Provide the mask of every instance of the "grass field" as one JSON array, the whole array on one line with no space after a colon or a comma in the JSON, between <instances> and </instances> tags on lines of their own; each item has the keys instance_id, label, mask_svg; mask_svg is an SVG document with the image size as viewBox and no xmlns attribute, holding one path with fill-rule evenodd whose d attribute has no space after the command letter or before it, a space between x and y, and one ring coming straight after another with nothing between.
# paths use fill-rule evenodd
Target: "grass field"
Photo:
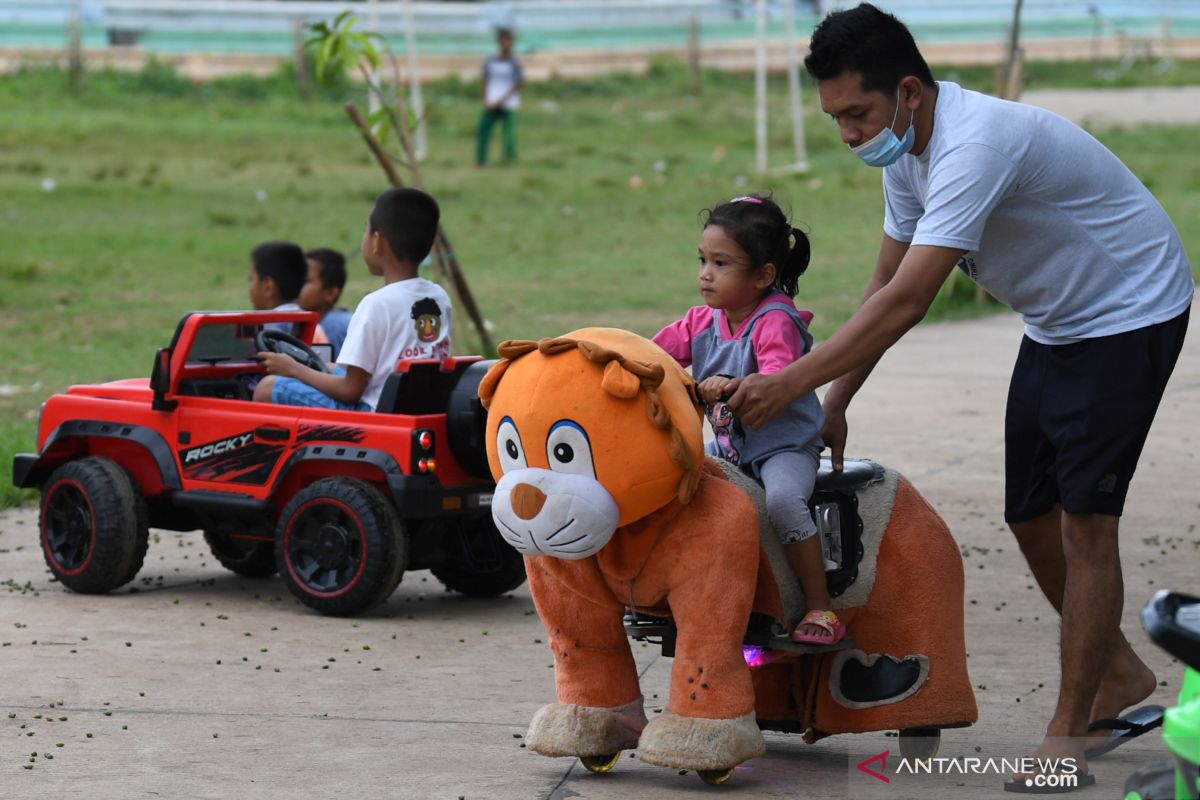
<instances>
[{"instance_id":1,"label":"grass field","mask_svg":"<svg viewBox=\"0 0 1200 800\"><path fill-rule=\"evenodd\" d=\"M349 250L357 245L372 199L386 184L340 107L352 90L329 90L305 103L286 74L272 80L240 79L195 87L159 65L135 75L94 74L80 92L71 92L61 71L29 71L0 78L0 285L0 334L10 354L8 372L0 381L0 508L29 497L11 489L11 454L34 449L37 407L66 385L148 374L154 349L167 343L182 311L246 307L247 252L260 241L281 238ZM812 172L801 177L753 177L752 81L748 76L707 75L701 97L688 96L683 68L665 62L645 77L611 76L587 83L558 82L528 87L522 113L520 161L476 171L471 159L479 86L444 83L427 88L431 153L423 168L428 186L443 204L444 223L496 338L550 336L593 323L651 333L695 303L694 258L701 209L736 193L771 189L811 235L815 256L798 300L816 313L817 339L827 336L853 310L875 260L882 209L879 172L863 166L846 150L808 92L807 134ZM1179 225L1194 264L1200 264L1200 164L1177 156L1193 152L1195 129L1149 128L1098 134L1153 190ZM1030 65L1035 86L1100 83L1094 68ZM772 160L783 165L791 152L783 84L773 83ZM1157 83L1200 83L1200 65L1179 63L1167 73L1139 67L1119 75ZM355 259L344 300L351 307L378 284ZM971 291L962 290L934 316L977 314ZM942 70L939 74L987 90L990 72Z\"/></svg>"}]
</instances>

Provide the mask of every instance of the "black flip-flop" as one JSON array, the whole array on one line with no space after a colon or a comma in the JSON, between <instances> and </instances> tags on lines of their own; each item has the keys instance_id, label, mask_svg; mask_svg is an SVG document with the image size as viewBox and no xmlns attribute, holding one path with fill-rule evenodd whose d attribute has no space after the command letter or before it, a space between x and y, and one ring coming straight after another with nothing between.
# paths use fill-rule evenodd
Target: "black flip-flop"
<instances>
[{"instance_id":1,"label":"black flip-flop","mask_svg":"<svg viewBox=\"0 0 1200 800\"><path fill-rule=\"evenodd\" d=\"M1081 774L1076 772L1072 776L1076 778L1074 785L1041 786L1021 780L1012 779L1005 782L1003 787L1006 792L1026 794L1065 794L1094 785L1096 781L1095 776L1089 773ZM1064 774L1054 772L1062 777L1068 777Z\"/></svg>"},{"instance_id":2,"label":"black flip-flop","mask_svg":"<svg viewBox=\"0 0 1200 800\"><path fill-rule=\"evenodd\" d=\"M1111 730L1109 738L1102 744L1085 750L1085 758L1089 761L1099 757L1130 740L1163 724L1165 709L1158 705L1145 705L1118 718L1096 720L1087 726L1089 731L1104 730Z\"/></svg>"}]
</instances>

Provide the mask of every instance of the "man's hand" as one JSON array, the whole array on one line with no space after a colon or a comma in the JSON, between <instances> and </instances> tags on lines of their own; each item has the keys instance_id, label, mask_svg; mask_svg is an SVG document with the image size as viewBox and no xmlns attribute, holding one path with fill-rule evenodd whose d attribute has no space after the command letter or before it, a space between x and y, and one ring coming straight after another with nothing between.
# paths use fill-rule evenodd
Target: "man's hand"
<instances>
[{"instance_id":1,"label":"man's hand","mask_svg":"<svg viewBox=\"0 0 1200 800\"><path fill-rule=\"evenodd\" d=\"M697 387L700 397L706 404L717 402L723 399L731 389L731 385L736 385L733 378L717 375L704 379Z\"/></svg>"},{"instance_id":2,"label":"man's hand","mask_svg":"<svg viewBox=\"0 0 1200 800\"><path fill-rule=\"evenodd\" d=\"M756 373L730 382L727 391L733 391L733 395L727 402L728 407L745 424L755 428L759 427L783 412L792 401L788 386L781 373L766 375Z\"/></svg>"},{"instance_id":3,"label":"man's hand","mask_svg":"<svg viewBox=\"0 0 1200 800\"><path fill-rule=\"evenodd\" d=\"M824 411L825 423L821 433L825 445L830 448L830 455L833 471L842 471L843 467L845 445L848 435L848 426L844 409L827 405Z\"/></svg>"},{"instance_id":4,"label":"man's hand","mask_svg":"<svg viewBox=\"0 0 1200 800\"><path fill-rule=\"evenodd\" d=\"M286 377L297 377L299 365L297 361L290 356L277 353L260 352L257 357L260 364L262 364L268 374Z\"/></svg>"}]
</instances>

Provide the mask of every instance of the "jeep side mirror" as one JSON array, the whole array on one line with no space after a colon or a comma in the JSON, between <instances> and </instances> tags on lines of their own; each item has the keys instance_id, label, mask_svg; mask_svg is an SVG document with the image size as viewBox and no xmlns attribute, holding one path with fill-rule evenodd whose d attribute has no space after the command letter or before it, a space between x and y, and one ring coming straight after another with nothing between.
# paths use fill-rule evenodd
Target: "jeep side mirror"
<instances>
[{"instance_id":1,"label":"jeep side mirror","mask_svg":"<svg viewBox=\"0 0 1200 800\"><path fill-rule=\"evenodd\" d=\"M171 351L166 348L158 348L150 379L150 387L153 392L152 408L157 411L171 411L175 409L178 401L166 399L171 385L170 371Z\"/></svg>"}]
</instances>

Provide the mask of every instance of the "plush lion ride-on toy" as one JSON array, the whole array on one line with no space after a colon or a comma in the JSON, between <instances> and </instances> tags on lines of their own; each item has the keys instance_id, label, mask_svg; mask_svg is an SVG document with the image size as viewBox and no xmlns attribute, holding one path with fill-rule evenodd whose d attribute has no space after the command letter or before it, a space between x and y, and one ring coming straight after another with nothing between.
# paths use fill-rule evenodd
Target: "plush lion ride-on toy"
<instances>
[{"instance_id":1,"label":"plush lion ride-on toy","mask_svg":"<svg viewBox=\"0 0 1200 800\"><path fill-rule=\"evenodd\" d=\"M927 731L974 722L976 711L966 672L962 632L962 569L960 556L943 522L903 479L879 468L873 491L892 494L887 505L903 523L884 516L835 543L855 550L839 561L844 593L857 607L835 606L855 637L840 648L797 648L781 633L803 615L803 602L774 533L760 522L761 489L738 472L703 456L702 410L691 377L658 346L634 333L589 327L550 340L506 342L479 390L488 412L486 439L489 462L497 483L492 506L497 529L525 558L531 591L554 653L557 702L537 711L526 736L526 747L545 756L578 756L592 772L608 771L624 749L636 749L644 762L695 771L710 784L726 781L737 764L766 752L760 727L806 732L810 741L830 733L894 729ZM667 710L648 722L626 629L626 612L666 628L674 661ZM785 661L763 656L791 649ZM854 490L842 504L853 515Z\"/></svg>"}]
</instances>

